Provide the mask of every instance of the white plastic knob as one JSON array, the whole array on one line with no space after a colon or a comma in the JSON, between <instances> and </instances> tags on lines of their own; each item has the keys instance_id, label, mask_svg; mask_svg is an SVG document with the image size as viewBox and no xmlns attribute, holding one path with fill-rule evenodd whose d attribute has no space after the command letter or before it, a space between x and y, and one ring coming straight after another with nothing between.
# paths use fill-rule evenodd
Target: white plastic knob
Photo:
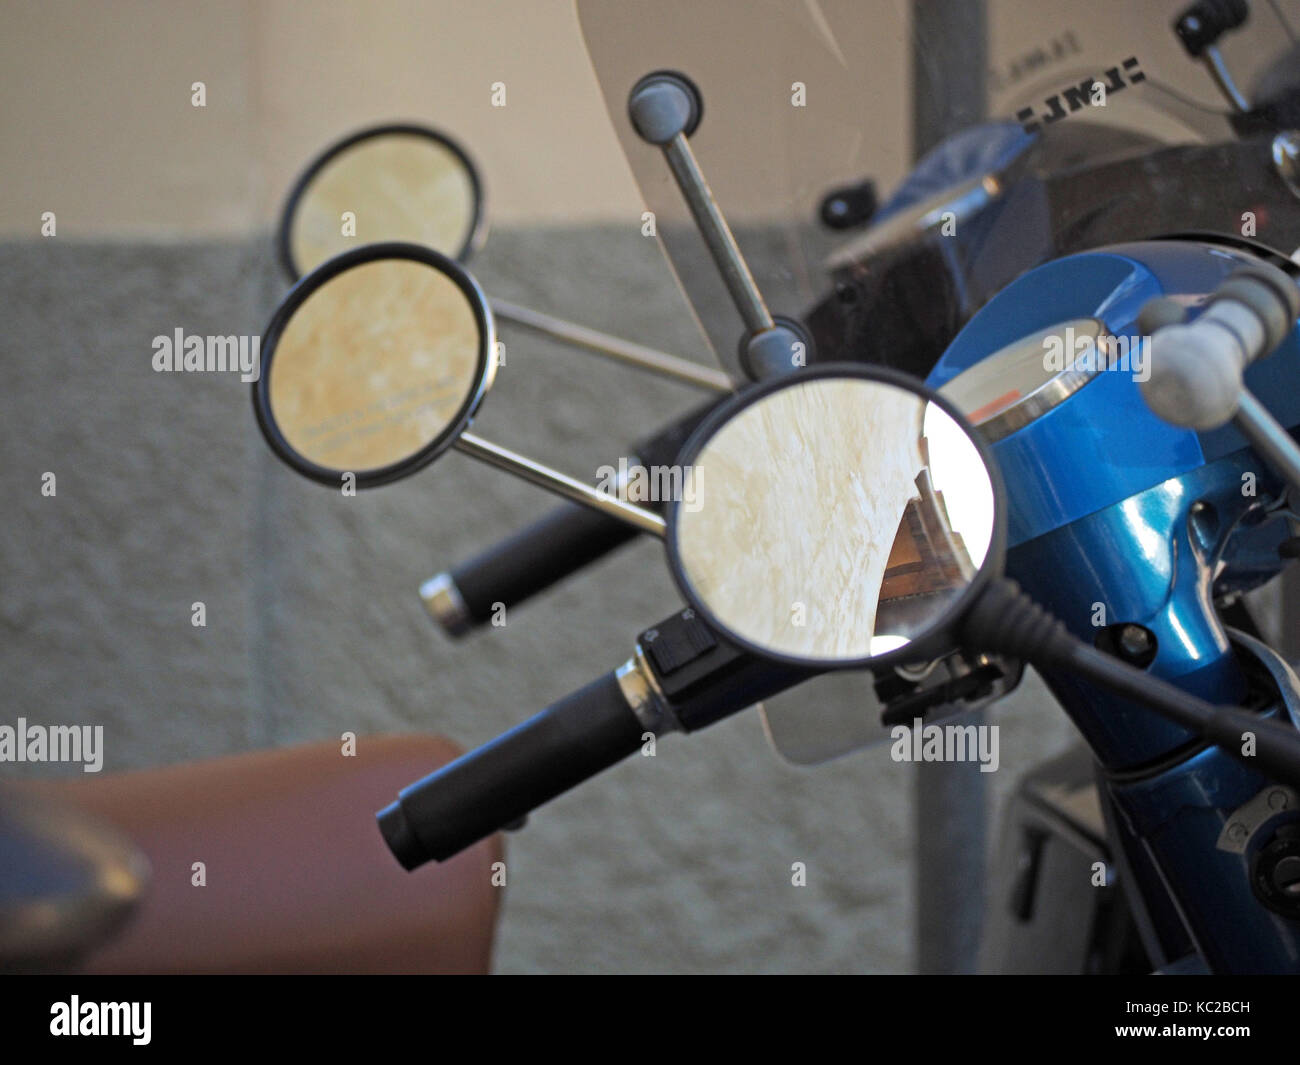
<instances>
[{"instance_id":1,"label":"white plastic knob","mask_svg":"<svg viewBox=\"0 0 1300 1065\"><path fill-rule=\"evenodd\" d=\"M1151 338L1150 375L1139 387L1147 404L1156 415L1171 424L1198 430L1214 429L1228 422L1236 412L1243 383L1242 372L1243 359L1236 338L1226 329L1206 321L1189 325L1172 325L1158 330Z\"/></svg>"}]
</instances>

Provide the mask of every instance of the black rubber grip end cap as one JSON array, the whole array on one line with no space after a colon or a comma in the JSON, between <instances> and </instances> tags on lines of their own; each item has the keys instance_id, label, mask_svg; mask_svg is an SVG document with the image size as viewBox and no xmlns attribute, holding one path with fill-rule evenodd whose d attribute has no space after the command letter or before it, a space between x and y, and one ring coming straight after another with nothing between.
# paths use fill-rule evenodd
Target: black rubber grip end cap
<instances>
[{"instance_id":1,"label":"black rubber grip end cap","mask_svg":"<svg viewBox=\"0 0 1300 1065\"><path fill-rule=\"evenodd\" d=\"M380 831L390 851L407 871L412 871L427 859L422 847L415 835L399 802L394 802L376 814Z\"/></svg>"}]
</instances>

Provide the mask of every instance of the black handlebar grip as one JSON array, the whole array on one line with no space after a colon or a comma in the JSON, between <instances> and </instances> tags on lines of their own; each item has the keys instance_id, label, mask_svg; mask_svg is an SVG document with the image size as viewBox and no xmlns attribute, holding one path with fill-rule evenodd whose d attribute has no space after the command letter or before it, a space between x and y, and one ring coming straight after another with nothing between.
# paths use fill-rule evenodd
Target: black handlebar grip
<instances>
[{"instance_id":1,"label":"black handlebar grip","mask_svg":"<svg viewBox=\"0 0 1300 1065\"><path fill-rule=\"evenodd\" d=\"M455 615L439 618L450 631L459 632L491 621L496 603L512 606L551 586L639 535L638 529L579 504L565 503L542 518L479 555L452 568L446 575L460 596L455 613L461 615L457 625Z\"/></svg>"},{"instance_id":2,"label":"black handlebar grip","mask_svg":"<svg viewBox=\"0 0 1300 1065\"><path fill-rule=\"evenodd\" d=\"M645 730L626 700L613 672L559 701L508 732L399 792L398 800L377 814L380 830L393 855L409 871L431 860L443 861L524 816L536 808L639 750Z\"/></svg>"}]
</instances>

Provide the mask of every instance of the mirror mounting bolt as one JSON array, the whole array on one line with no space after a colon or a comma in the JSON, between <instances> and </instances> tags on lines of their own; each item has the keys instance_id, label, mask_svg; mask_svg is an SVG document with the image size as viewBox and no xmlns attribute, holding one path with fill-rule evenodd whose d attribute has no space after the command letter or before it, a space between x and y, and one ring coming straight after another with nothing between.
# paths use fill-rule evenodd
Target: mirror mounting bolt
<instances>
[{"instance_id":1,"label":"mirror mounting bolt","mask_svg":"<svg viewBox=\"0 0 1300 1065\"><path fill-rule=\"evenodd\" d=\"M759 380L792 372L809 363L812 347L811 339L800 323L784 316L776 316L773 328L747 334L741 344L740 355L741 367L750 378Z\"/></svg>"},{"instance_id":2,"label":"mirror mounting bolt","mask_svg":"<svg viewBox=\"0 0 1300 1065\"><path fill-rule=\"evenodd\" d=\"M637 82L629 95L628 110L634 129L646 142L663 147L679 135L690 137L697 127L702 113L702 102L699 92L687 78L674 72L661 71L647 75Z\"/></svg>"}]
</instances>

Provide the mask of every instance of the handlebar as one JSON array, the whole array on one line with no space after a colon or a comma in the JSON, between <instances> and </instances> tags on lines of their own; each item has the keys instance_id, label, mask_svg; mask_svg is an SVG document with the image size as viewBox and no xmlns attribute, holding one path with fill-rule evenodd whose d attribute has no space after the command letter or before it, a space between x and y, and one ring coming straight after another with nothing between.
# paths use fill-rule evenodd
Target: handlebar
<instances>
[{"instance_id":1,"label":"handlebar","mask_svg":"<svg viewBox=\"0 0 1300 1065\"><path fill-rule=\"evenodd\" d=\"M1169 298L1155 300L1143 307L1138 327L1150 336L1150 374L1140 385L1142 394L1152 411L1171 424L1199 430L1213 429L1228 422L1237 413L1245 368L1280 345L1293 327L1300 310L1300 292L1295 281L1278 267L1263 262L1237 270L1216 290L1207 309L1193 322L1184 325L1185 308Z\"/></svg>"},{"instance_id":2,"label":"handlebar","mask_svg":"<svg viewBox=\"0 0 1300 1065\"><path fill-rule=\"evenodd\" d=\"M620 681L621 670L615 670L567 696L501 736L399 792L398 800L378 813L379 827L391 851L409 871L431 860L445 860L639 750L648 727L638 717Z\"/></svg>"},{"instance_id":3,"label":"handlebar","mask_svg":"<svg viewBox=\"0 0 1300 1065\"><path fill-rule=\"evenodd\" d=\"M646 736L701 729L806 679L816 671L781 665L750 655L710 631L692 609L684 609L639 634L634 655L622 666L563 699L503 735L401 791L397 801L378 813L379 828L394 855L408 871L430 860L443 861L498 830L516 824L531 811L639 750Z\"/></svg>"},{"instance_id":4,"label":"handlebar","mask_svg":"<svg viewBox=\"0 0 1300 1065\"><path fill-rule=\"evenodd\" d=\"M1254 361L1274 351L1289 335L1300 312L1300 289L1293 278L1278 267L1262 262L1236 271L1215 291L1207 308L1192 324L1183 324L1185 314L1181 305L1165 297L1146 304L1139 317L1139 328L1151 334L1149 374L1139 387L1151 411L1171 424L1201 431L1216 428L1231 420L1255 448L1294 489L1300 493L1300 448L1264 405L1244 387L1244 370Z\"/></svg>"},{"instance_id":5,"label":"handlebar","mask_svg":"<svg viewBox=\"0 0 1300 1065\"><path fill-rule=\"evenodd\" d=\"M566 503L513 535L489 547L485 552L426 581L419 591L430 613L450 635L459 636L491 621L499 603L508 609L593 563L639 535L632 526L577 504Z\"/></svg>"}]
</instances>

